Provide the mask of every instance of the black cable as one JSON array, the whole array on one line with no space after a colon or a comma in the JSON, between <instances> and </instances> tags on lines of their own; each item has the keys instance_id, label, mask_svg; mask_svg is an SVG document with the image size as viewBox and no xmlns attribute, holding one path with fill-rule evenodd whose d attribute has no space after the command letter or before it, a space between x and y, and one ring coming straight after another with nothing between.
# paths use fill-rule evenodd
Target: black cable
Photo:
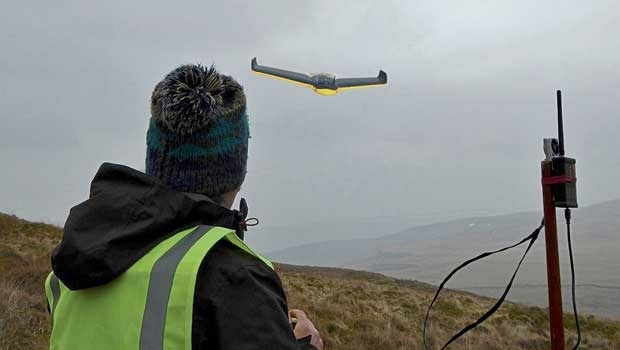
<instances>
[{"instance_id":1,"label":"black cable","mask_svg":"<svg viewBox=\"0 0 620 350\"><path fill-rule=\"evenodd\" d=\"M526 256L537 239L541 230L544 226L544 218L538 227L529 235L516 244L497 250L483 253L474 258L468 260L460 265L449 273L447 277L440 284L428 308L423 324L423 341L424 349L428 350L428 346L426 336L427 323L432 306L438 298L439 294L450 278L460 270L472 263L488 256L514 248L524 243L529 241L529 244L518 264L511 278L502 295L490 309L476 321L468 325L451 338L441 349L443 350L447 348L451 343L455 341L470 330L487 320L492 314L496 312L503 303L512 285L520 267Z\"/></svg>"},{"instance_id":2,"label":"black cable","mask_svg":"<svg viewBox=\"0 0 620 350\"><path fill-rule=\"evenodd\" d=\"M576 350L580 344L581 339L581 335L578 314L576 305L575 290L575 275L573 258L570 229L571 213L570 209L566 207L565 212L565 216L567 228L567 233L569 252L570 264L571 270L571 274L572 300L573 308L576 327L577 335L577 341L572 350Z\"/></svg>"}]
</instances>

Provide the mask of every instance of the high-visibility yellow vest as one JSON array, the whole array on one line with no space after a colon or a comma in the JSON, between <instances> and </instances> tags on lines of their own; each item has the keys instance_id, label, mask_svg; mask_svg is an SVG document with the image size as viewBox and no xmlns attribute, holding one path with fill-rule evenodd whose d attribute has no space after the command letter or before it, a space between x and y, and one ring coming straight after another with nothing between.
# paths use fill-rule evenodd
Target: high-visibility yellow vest
<instances>
[{"instance_id":1,"label":"high-visibility yellow vest","mask_svg":"<svg viewBox=\"0 0 620 350\"><path fill-rule=\"evenodd\" d=\"M107 284L82 290L71 291L51 272L45 282L45 291L52 318L52 329L50 341L50 349L128 350L191 349L193 302L197 273L203 259L212 247L223 238L259 259L273 269L272 262L252 251L231 229L206 226L198 226L178 233L161 242L121 275Z\"/></svg>"}]
</instances>

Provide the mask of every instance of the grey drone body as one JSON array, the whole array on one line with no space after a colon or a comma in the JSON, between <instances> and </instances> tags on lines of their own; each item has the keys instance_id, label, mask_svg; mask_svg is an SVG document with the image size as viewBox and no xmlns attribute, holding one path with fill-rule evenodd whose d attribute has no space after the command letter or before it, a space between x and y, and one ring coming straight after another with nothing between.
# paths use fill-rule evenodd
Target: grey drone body
<instances>
[{"instance_id":1,"label":"grey drone body","mask_svg":"<svg viewBox=\"0 0 620 350\"><path fill-rule=\"evenodd\" d=\"M381 69L377 77L345 78L336 79L334 75L327 73L323 73L310 75L272 67L264 66L258 64L256 58L253 57L251 67L254 72L277 78L313 89L317 93L323 95L334 95L342 90L348 89L387 85L387 74Z\"/></svg>"}]
</instances>

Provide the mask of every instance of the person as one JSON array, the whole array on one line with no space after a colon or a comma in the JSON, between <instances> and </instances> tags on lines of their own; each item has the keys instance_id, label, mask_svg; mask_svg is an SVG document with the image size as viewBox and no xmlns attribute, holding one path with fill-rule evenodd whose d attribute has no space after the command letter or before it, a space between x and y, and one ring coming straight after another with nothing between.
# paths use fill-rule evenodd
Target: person
<instances>
[{"instance_id":1,"label":"person","mask_svg":"<svg viewBox=\"0 0 620 350\"><path fill-rule=\"evenodd\" d=\"M245 93L242 86L232 77L200 64L185 64L171 71L154 88L151 98L151 114L146 139L146 167L144 172L119 164L103 162L92 180L88 199L72 208L64 226L63 237L51 256L52 269L45 282L45 290L52 321L50 349L236 349L324 349L320 334L302 309L289 309L283 286L270 261L248 247L242 238L253 220L247 219L248 207L243 197L238 210L231 208L246 177L248 153L249 127Z\"/></svg>"}]
</instances>

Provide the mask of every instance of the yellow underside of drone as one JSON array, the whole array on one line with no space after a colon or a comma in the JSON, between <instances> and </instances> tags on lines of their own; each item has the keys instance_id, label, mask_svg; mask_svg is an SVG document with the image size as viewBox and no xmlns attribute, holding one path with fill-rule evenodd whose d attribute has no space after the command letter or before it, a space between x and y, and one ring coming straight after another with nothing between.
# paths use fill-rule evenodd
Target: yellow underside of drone
<instances>
[{"instance_id":1,"label":"yellow underside of drone","mask_svg":"<svg viewBox=\"0 0 620 350\"><path fill-rule=\"evenodd\" d=\"M317 93L321 95L328 96L334 95L340 91L336 90L330 89L325 89L313 88L313 90Z\"/></svg>"}]
</instances>

